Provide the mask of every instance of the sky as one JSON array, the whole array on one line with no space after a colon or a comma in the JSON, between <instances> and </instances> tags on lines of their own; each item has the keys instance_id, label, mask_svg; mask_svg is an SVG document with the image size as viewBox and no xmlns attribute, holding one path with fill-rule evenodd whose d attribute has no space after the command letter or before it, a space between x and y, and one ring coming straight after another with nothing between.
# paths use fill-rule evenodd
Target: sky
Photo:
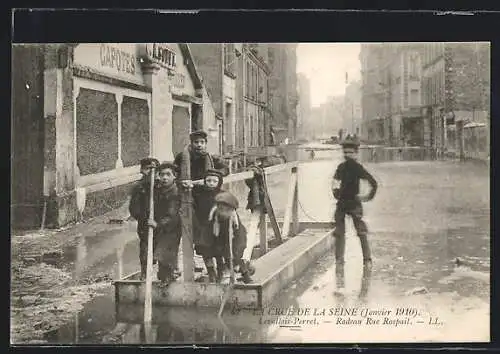
<instances>
[{"instance_id":1,"label":"sky","mask_svg":"<svg viewBox=\"0 0 500 354\"><path fill-rule=\"evenodd\" d=\"M359 43L299 43L297 50L297 72L305 74L310 79L311 93L311 103L313 107L318 106L326 101L329 96L343 95L345 90L345 74L347 71L349 81L360 79L360 62L358 57L361 46Z\"/></svg>"}]
</instances>

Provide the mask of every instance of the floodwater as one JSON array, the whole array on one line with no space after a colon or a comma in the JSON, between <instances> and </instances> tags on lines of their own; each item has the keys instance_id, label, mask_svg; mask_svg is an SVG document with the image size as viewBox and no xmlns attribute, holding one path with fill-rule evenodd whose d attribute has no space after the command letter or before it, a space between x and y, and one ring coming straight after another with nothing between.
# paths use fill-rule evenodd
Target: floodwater
<instances>
[{"instance_id":1,"label":"floodwater","mask_svg":"<svg viewBox=\"0 0 500 354\"><path fill-rule=\"evenodd\" d=\"M489 185L489 171L486 167L454 162L396 162L364 165L380 183L376 199L364 205L365 218L368 224L374 263L371 271L362 270L361 250L351 222L347 220L346 264L343 272L336 271L332 253L327 253L296 280L287 286L262 313L227 307L222 321L217 318L217 309L154 308L153 325L145 329L141 323L143 307L132 305L117 305L114 301L114 288L106 287L64 326L47 334L44 339L49 343L72 344L174 344L261 343L420 342L489 341L490 252ZM104 233L82 238L79 243L65 252L65 264L73 264L72 277L85 277L91 274L107 274L114 279L138 270L138 246L133 221ZM299 169L299 211L301 220L330 221L335 207L330 192L330 179L341 157L339 152L318 152L316 156L331 153L331 159L304 163ZM284 175L271 180L271 196L275 207L285 204L288 176ZM243 205L246 200L246 192L243 187L233 186ZM284 212L278 207L278 217ZM242 205L241 214L247 213Z\"/></svg>"}]
</instances>

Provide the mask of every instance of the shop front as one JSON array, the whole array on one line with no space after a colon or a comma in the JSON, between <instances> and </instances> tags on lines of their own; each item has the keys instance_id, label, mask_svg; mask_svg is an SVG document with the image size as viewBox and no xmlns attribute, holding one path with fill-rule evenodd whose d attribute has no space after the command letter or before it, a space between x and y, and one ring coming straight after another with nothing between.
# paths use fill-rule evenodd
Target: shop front
<instances>
[{"instance_id":1,"label":"shop front","mask_svg":"<svg viewBox=\"0 0 500 354\"><path fill-rule=\"evenodd\" d=\"M193 119L193 112L202 112L202 100L197 97L197 90L201 88L201 81L190 66L189 48L176 44L93 43L72 45L70 64L70 75L62 76L54 74L52 82L46 82L46 87L55 87L57 101L70 101L71 105L63 106L58 114L67 116L70 107L71 118L67 117L56 126L55 150L62 150L55 154L71 162L55 163L55 178L51 178L54 192L51 214L53 225L58 226L85 217L98 215L122 205L128 196L131 184L139 178L139 162L142 157L154 156L161 160L173 160L174 153L187 142ZM58 183L63 176L66 183ZM65 91L62 86L72 89Z\"/></svg>"}]
</instances>

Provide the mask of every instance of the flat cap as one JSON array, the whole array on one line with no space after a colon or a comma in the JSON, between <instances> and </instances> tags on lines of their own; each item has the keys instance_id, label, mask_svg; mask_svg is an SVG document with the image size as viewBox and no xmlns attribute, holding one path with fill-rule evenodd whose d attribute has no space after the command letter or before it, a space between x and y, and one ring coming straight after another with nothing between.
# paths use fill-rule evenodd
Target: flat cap
<instances>
[{"instance_id":1,"label":"flat cap","mask_svg":"<svg viewBox=\"0 0 500 354\"><path fill-rule=\"evenodd\" d=\"M194 132L190 133L190 140L193 141L193 140L201 138L206 140L208 135L207 134L206 132L201 130L196 130L198 131L192 131Z\"/></svg>"},{"instance_id":2,"label":"flat cap","mask_svg":"<svg viewBox=\"0 0 500 354\"><path fill-rule=\"evenodd\" d=\"M234 195L229 192L225 191L223 191L215 196L215 202L218 203L225 204L233 208L234 209L238 209L239 205L239 203L237 199Z\"/></svg>"}]
</instances>

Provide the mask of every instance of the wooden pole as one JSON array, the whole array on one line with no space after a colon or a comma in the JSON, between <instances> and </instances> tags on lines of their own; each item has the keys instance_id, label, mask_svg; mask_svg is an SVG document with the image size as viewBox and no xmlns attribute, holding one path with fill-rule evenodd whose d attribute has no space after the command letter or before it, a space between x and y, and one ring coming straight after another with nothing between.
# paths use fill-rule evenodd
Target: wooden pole
<instances>
[{"instance_id":1,"label":"wooden pole","mask_svg":"<svg viewBox=\"0 0 500 354\"><path fill-rule=\"evenodd\" d=\"M260 221L259 225L260 245L260 256L262 256L267 253L268 246L267 239L267 228L266 215L264 212L263 208L260 208Z\"/></svg>"},{"instance_id":2,"label":"wooden pole","mask_svg":"<svg viewBox=\"0 0 500 354\"><path fill-rule=\"evenodd\" d=\"M296 168L294 166L291 170L289 186L287 202L285 212L283 224L282 229L282 237L288 237L290 233L290 226L292 217L294 200L296 188L297 180Z\"/></svg>"},{"instance_id":3,"label":"wooden pole","mask_svg":"<svg viewBox=\"0 0 500 354\"><path fill-rule=\"evenodd\" d=\"M293 175L295 175L295 184L293 196L292 211L292 225L291 230L293 235L297 235L299 231L299 224L298 205L299 201L298 190L299 181L298 180L298 167L296 167L292 168L292 170Z\"/></svg>"},{"instance_id":4,"label":"wooden pole","mask_svg":"<svg viewBox=\"0 0 500 354\"><path fill-rule=\"evenodd\" d=\"M183 278L185 282L190 282L194 280L194 259L193 244L192 221L192 195L190 189L184 189L181 194L181 212L182 238L183 274ZM190 161L188 146L185 146L181 166L181 180L191 180Z\"/></svg>"},{"instance_id":5,"label":"wooden pole","mask_svg":"<svg viewBox=\"0 0 500 354\"><path fill-rule=\"evenodd\" d=\"M145 291L144 318L144 323L146 324L151 323L152 319L152 284L153 262L153 227L148 227L147 261ZM153 167L150 173L150 183L149 218L150 221L154 221L154 188L155 170Z\"/></svg>"}]
</instances>

